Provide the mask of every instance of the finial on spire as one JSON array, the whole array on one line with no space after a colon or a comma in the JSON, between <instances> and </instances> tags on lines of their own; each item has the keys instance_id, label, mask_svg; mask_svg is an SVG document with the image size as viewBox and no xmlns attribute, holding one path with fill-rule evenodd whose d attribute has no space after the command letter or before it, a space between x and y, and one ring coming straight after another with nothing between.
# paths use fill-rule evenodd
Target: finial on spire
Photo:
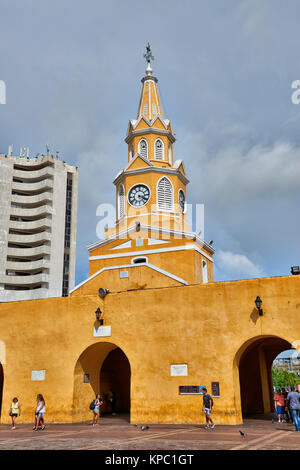
<instances>
[{"instance_id":1,"label":"finial on spire","mask_svg":"<svg viewBox=\"0 0 300 470\"><path fill-rule=\"evenodd\" d=\"M145 60L146 59L147 63L146 74L149 75L147 76L152 75L152 69L150 64L151 60L154 60L154 56L152 54L150 44L148 43L146 47L146 53L144 55Z\"/></svg>"}]
</instances>

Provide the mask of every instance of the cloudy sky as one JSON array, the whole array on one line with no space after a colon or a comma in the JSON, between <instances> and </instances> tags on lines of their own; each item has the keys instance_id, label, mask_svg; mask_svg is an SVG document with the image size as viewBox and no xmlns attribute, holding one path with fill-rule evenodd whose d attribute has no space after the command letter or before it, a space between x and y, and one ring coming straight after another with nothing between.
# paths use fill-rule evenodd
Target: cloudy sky
<instances>
[{"instance_id":1,"label":"cloudy sky","mask_svg":"<svg viewBox=\"0 0 300 470\"><path fill-rule=\"evenodd\" d=\"M292 82L300 79L300 13L298 0L281 1L277 0L151 0L109 0L0 0L0 80L5 81L7 89L7 105L0 105L0 153L6 153L10 143L18 154L20 146L29 146L31 155L44 152L47 142L52 152L60 151L62 159L79 167L79 201L76 281L80 282L88 275L88 256L86 245L96 241L97 205L114 202L113 178L127 163L127 147L124 141L128 120L135 117L145 68L143 56L146 43L150 41L155 59L152 70L158 78L165 116L171 119L176 136L175 157L183 159L190 179L188 190L189 203L205 203L205 238L215 240L215 280L225 280L265 276L289 275L291 265L300 265L299 237L300 163L300 106L292 103Z\"/></svg>"}]
</instances>

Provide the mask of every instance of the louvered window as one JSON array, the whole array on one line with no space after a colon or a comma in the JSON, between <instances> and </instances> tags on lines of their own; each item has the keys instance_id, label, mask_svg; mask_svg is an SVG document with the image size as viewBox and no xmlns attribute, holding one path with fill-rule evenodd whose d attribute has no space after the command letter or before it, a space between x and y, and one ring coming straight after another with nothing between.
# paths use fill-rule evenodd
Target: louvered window
<instances>
[{"instance_id":1,"label":"louvered window","mask_svg":"<svg viewBox=\"0 0 300 470\"><path fill-rule=\"evenodd\" d=\"M119 188L118 199L118 208L119 212L118 217L120 220L125 214L125 192L123 184L120 184Z\"/></svg>"},{"instance_id":2,"label":"louvered window","mask_svg":"<svg viewBox=\"0 0 300 470\"><path fill-rule=\"evenodd\" d=\"M156 104L153 104L152 107L152 112L154 116L158 113L157 112Z\"/></svg>"},{"instance_id":3,"label":"louvered window","mask_svg":"<svg viewBox=\"0 0 300 470\"><path fill-rule=\"evenodd\" d=\"M148 150L147 141L144 139L142 139L139 143L139 152L143 157L147 158L148 156Z\"/></svg>"},{"instance_id":4,"label":"louvered window","mask_svg":"<svg viewBox=\"0 0 300 470\"><path fill-rule=\"evenodd\" d=\"M162 160L163 158L163 142L159 139L155 141L155 159L159 159Z\"/></svg>"},{"instance_id":5,"label":"louvered window","mask_svg":"<svg viewBox=\"0 0 300 470\"><path fill-rule=\"evenodd\" d=\"M171 150L171 146L169 143L168 148L168 155L169 163L171 164L172 163Z\"/></svg>"},{"instance_id":6,"label":"louvered window","mask_svg":"<svg viewBox=\"0 0 300 470\"><path fill-rule=\"evenodd\" d=\"M172 184L168 178L164 177L159 181L157 188L157 196L158 210L172 211L174 210L173 205L174 205L173 188Z\"/></svg>"},{"instance_id":7,"label":"louvered window","mask_svg":"<svg viewBox=\"0 0 300 470\"><path fill-rule=\"evenodd\" d=\"M131 145L130 150L130 159L134 158L133 157L134 152L133 147L133 145Z\"/></svg>"}]
</instances>

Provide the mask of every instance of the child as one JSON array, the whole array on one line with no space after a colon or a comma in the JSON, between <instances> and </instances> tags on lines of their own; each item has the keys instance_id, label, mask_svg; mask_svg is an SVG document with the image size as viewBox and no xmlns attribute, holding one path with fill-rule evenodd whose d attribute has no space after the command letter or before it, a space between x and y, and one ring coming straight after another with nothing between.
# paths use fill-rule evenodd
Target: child
<instances>
[{"instance_id":1,"label":"child","mask_svg":"<svg viewBox=\"0 0 300 470\"><path fill-rule=\"evenodd\" d=\"M9 415L11 416L12 422L12 426L11 430L15 430L16 428L16 417L17 419L18 415L21 415L21 408L17 397L15 397L14 399L13 397L12 403L10 409Z\"/></svg>"},{"instance_id":2,"label":"child","mask_svg":"<svg viewBox=\"0 0 300 470\"><path fill-rule=\"evenodd\" d=\"M41 425L41 429L44 430L45 428L44 420L45 406L45 401L42 395L38 393L37 398L37 406L35 412L35 421L34 425L33 430L37 431L39 426Z\"/></svg>"}]
</instances>

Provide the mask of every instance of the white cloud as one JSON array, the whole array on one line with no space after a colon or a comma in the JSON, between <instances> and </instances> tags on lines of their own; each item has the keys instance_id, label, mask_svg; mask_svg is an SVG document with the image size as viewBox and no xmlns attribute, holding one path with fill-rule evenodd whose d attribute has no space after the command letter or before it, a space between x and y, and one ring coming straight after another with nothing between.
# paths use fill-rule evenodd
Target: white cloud
<instances>
[{"instance_id":1,"label":"white cloud","mask_svg":"<svg viewBox=\"0 0 300 470\"><path fill-rule=\"evenodd\" d=\"M257 264L253 263L246 255L230 252L232 251L225 251L219 250L216 254L216 269L218 277L218 280L231 280L252 278L263 277L264 273L263 268Z\"/></svg>"}]
</instances>

